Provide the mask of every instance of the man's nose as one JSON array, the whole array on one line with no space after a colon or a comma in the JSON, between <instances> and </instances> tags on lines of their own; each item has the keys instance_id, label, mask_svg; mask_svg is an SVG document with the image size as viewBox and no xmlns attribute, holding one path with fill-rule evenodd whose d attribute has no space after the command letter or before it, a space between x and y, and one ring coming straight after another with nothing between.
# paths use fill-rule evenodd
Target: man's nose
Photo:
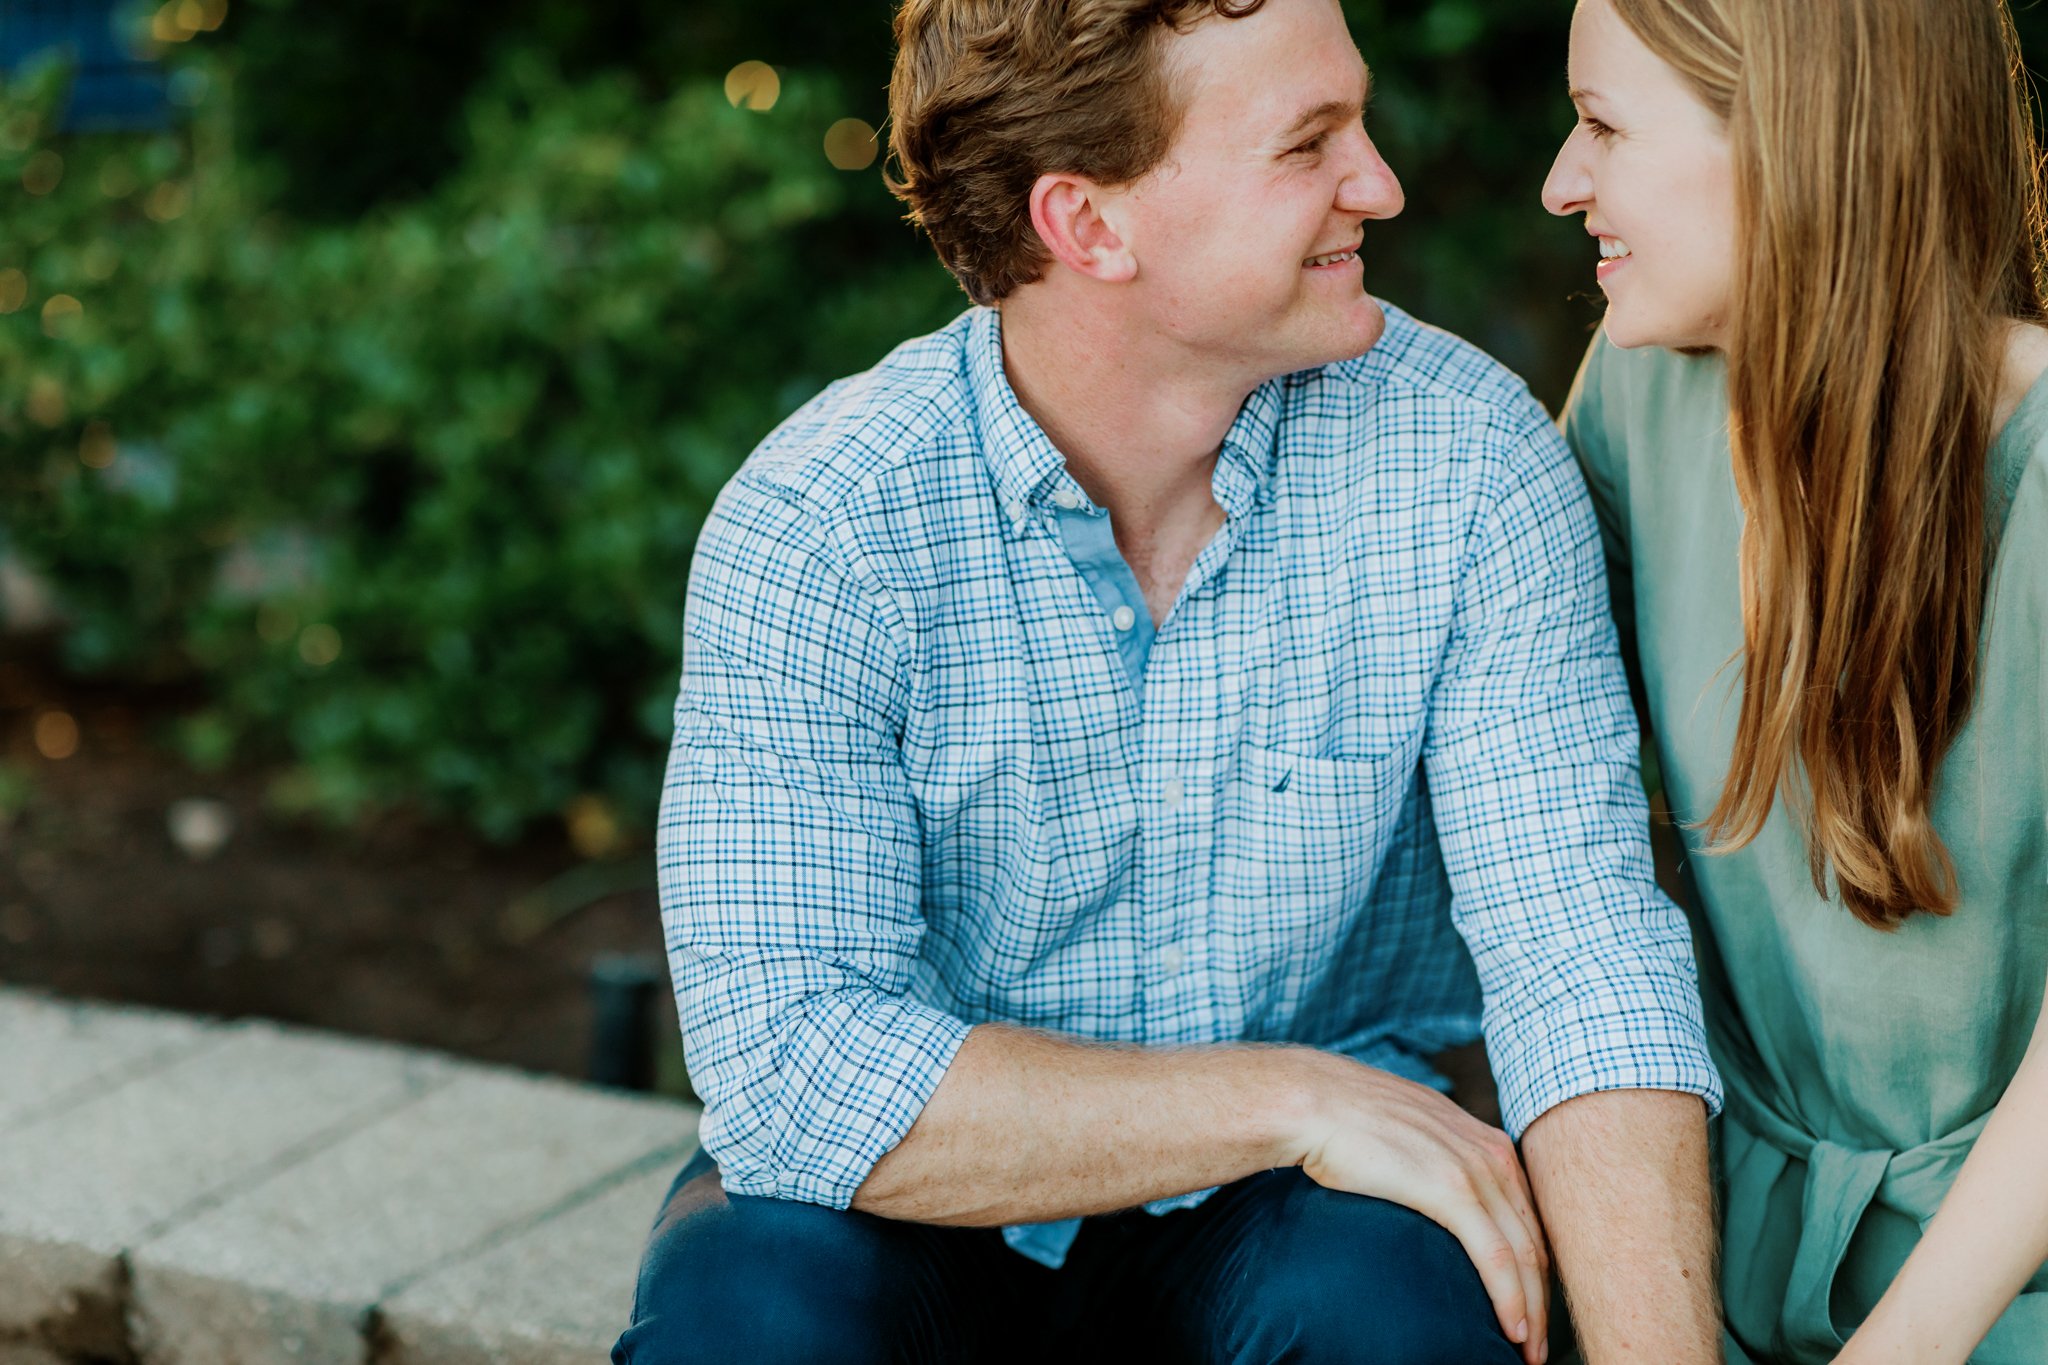
<instances>
[{"instance_id":1,"label":"man's nose","mask_svg":"<svg viewBox=\"0 0 2048 1365\"><path fill-rule=\"evenodd\" d=\"M1359 139L1361 146L1356 165L1340 184L1337 207L1340 211L1371 219L1386 219L1397 215L1405 205L1405 195L1396 175L1380 154L1369 136L1361 128Z\"/></svg>"}]
</instances>

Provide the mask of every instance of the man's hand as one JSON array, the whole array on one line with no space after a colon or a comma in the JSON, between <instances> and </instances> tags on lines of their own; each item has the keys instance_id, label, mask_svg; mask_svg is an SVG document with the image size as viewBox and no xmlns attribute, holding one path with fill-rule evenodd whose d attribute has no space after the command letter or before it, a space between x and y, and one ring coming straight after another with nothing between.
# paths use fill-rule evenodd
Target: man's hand
<instances>
[{"instance_id":1,"label":"man's hand","mask_svg":"<svg viewBox=\"0 0 2048 1365\"><path fill-rule=\"evenodd\" d=\"M1456 1236L1477 1268L1507 1337L1521 1345L1528 1365L1538 1365L1547 1356L1548 1252L1522 1167L1508 1134L1471 1117L1445 1096L1414 1082L1330 1054L1303 1054L1308 1072L1308 1112L1299 1162L1305 1173L1324 1187L1389 1200L1422 1213Z\"/></svg>"},{"instance_id":2,"label":"man's hand","mask_svg":"<svg viewBox=\"0 0 2048 1365\"><path fill-rule=\"evenodd\" d=\"M1446 1228L1471 1256L1505 1331L1532 1365L1545 1358L1548 1258L1528 1185L1509 1139L1426 1087L1336 1055L1297 1046L1242 1045L1163 1050L1087 1043L1005 1026L974 1027L922 1114L899 1144L878 1161L852 1201L855 1208L887 1217L962 1227L1041 1222L1104 1212L1240 1179L1257 1171L1294 1164L1327 1188L1385 1199L1415 1210Z\"/></svg>"}]
</instances>

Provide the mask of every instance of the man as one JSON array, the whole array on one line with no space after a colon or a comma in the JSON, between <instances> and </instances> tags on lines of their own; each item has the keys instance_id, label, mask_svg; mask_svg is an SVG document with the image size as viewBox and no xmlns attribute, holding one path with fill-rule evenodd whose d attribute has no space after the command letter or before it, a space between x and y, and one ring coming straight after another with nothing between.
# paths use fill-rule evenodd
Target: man
<instances>
[{"instance_id":1,"label":"man","mask_svg":"<svg viewBox=\"0 0 2048 1365\"><path fill-rule=\"evenodd\" d=\"M818 397L767 440L725 492L697 547L660 851L665 922L691 1073L705 1099L704 1154L681 1173L652 1239L619 1361L1119 1359L1539 1362L1546 1356L1546 1225L1591 1362L1716 1360L1704 1124L1716 1096L1683 921L1652 885L1630 712L1585 494L1548 419L1522 386L1475 350L1376 303L1361 284L1362 225L1400 211L1402 192L1362 126L1370 78L1331 0L908 0L891 94L896 189L980 308ZM1423 1057L1475 1034L1481 994L1511 1142L1445 1099Z\"/></svg>"}]
</instances>

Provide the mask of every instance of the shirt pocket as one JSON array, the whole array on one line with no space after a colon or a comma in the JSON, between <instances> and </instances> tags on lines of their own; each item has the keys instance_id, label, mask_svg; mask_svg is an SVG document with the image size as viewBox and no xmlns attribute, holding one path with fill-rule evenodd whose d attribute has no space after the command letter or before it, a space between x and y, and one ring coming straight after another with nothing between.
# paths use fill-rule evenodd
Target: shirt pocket
<instances>
[{"instance_id":1,"label":"shirt pocket","mask_svg":"<svg viewBox=\"0 0 2048 1365\"><path fill-rule=\"evenodd\" d=\"M1254 923L1338 927L1345 912L1356 907L1368 892L1414 761L1398 749L1376 757L1328 759L1244 746L1239 750L1234 771L1223 787L1211 893L1221 909Z\"/></svg>"}]
</instances>

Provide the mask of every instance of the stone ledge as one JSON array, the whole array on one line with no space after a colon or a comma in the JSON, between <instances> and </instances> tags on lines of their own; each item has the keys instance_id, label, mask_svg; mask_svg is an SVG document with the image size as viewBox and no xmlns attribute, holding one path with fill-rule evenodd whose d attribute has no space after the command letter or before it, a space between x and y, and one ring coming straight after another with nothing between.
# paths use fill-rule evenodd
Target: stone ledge
<instances>
[{"instance_id":1,"label":"stone ledge","mask_svg":"<svg viewBox=\"0 0 2048 1365\"><path fill-rule=\"evenodd\" d=\"M667 1183L695 1146L696 1109L399 1048L260 1023L224 1023L0 990L0 1208L0 1365L106 1359L146 1365L470 1365L599 1365L626 1319L641 1245Z\"/></svg>"}]
</instances>

